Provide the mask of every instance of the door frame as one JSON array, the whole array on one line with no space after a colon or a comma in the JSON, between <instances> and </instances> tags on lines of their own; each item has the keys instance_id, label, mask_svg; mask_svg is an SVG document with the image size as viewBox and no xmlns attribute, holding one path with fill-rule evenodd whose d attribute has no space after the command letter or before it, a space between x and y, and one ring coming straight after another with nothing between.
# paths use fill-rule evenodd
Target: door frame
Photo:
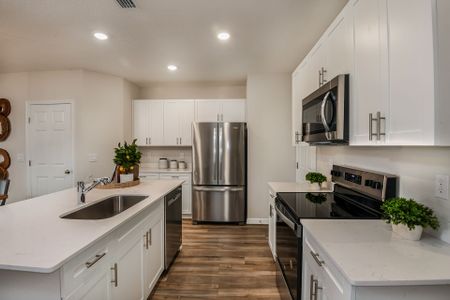
<instances>
[{"instance_id":1,"label":"door frame","mask_svg":"<svg viewBox=\"0 0 450 300\"><path fill-rule=\"evenodd\" d=\"M30 116L31 106L34 105L46 105L69 104L71 107L71 123L72 145L72 175L73 173L72 187L76 186L75 185L76 172L75 157L75 117L75 104L74 100L69 99L65 100L42 100L44 101L34 100L26 101L25 120L25 162L26 166L27 190L26 194L27 198L32 198L32 186L31 169L29 163L29 158L32 151L31 150L30 134L29 132L30 128L28 120Z\"/></svg>"}]
</instances>

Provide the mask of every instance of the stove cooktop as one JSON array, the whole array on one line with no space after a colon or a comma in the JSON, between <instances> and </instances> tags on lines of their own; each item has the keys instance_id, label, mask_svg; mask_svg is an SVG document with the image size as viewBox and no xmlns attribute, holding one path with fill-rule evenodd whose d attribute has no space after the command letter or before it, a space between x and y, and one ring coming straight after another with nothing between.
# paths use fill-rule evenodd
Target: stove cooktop
<instances>
[{"instance_id":1,"label":"stove cooktop","mask_svg":"<svg viewBox=\"0 0 450 300\"><path fill-rule=\"evenodd\" d=\"M302 219L309 219L313 218L320 219L379 219L383 216L380 207L382 202L342 187L337 186L334 193L322 193L318 192L310 193L277 193L277 200L281 205L277 206L286 211L299 222Z\"/></svg>"}]
</instances>

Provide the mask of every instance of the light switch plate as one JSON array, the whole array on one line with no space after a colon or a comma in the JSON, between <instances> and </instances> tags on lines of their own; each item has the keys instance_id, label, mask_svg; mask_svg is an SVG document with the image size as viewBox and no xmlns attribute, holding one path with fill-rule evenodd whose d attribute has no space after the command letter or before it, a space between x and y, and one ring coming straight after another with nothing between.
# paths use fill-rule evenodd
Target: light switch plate
<instances>
[{"instance_id":1,"label":"light switch plate","mask_svg":"<svg viewBox=\"0 0 450 300\"><path fill-rule=\"evenodd\" d=\"M88 154L88 161L91 162L96 162L97 160L97 154L95 153L92 153Z\"/></svg>"},{"instance_id":2,"label":"light switch plate","mask_svg":"<svg viewBox=\"0 0 450 300\"><path fill-rule=\"evenodd\" d=\"M435 196L442 199L449 200L449 176L447 175L436 175L435 182Z\"/></svg>"}]
</instances>

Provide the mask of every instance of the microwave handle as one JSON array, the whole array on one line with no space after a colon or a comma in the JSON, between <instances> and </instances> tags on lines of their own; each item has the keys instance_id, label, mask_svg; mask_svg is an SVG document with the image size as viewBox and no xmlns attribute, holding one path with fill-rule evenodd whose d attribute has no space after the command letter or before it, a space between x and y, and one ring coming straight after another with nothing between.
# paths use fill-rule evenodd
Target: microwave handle
<instances>
[{"instance_id":1,"label":"microwave handle","mask_svg":"<svg viewBox=\"0 0 450 300\"><path fill-rule=\"evenodd\" d=\"M328 121L326 120L325 111L326 101L327 103L328 98L330 95L333 96L332 91L328 91L322 101L321 108L321 117L322 123L324 127L326 132L328 132L330 131L330 127L328 125Z\"/></svg>"}]
</instances>

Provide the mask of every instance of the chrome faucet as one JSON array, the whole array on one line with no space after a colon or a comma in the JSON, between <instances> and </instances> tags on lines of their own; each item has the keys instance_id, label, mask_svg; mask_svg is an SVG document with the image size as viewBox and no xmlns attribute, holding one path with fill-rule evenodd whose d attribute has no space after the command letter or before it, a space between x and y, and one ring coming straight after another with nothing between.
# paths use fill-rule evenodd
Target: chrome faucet
<instances>
[{"instance_id":1,"label":"chrome faucet","mask_svg":"<svg viewBox=\"0 0 450 300\"><path fill-rule=\"evenodd\" d=\"M100 178L94 179L92 184L90 186L86 187L85 186L85 182L81 181L78 181L77 184L78 200L78 204L84 204L85 202L85 194L100 184L106 185L112 181L110 178L106 177L102 177Z\"/></svg>"}]
</instances>

